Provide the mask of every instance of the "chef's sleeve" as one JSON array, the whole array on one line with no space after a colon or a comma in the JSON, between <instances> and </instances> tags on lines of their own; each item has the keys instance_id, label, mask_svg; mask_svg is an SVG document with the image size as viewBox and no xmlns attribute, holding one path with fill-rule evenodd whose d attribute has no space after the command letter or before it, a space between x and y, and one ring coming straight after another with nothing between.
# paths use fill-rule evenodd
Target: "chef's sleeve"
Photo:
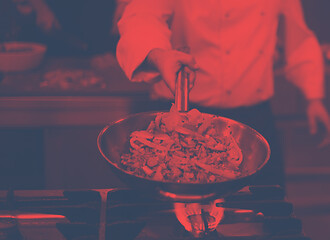
<instances>
[{"instance_id":1,"label":"chef's sleeve","mask_svg":"<svg viewBox=\"0 0 330 240\"><path fill-rule=\"evenodd\" d=\"M313 32L306 25L301 4L299 0L282 0L281 12L284 22L284 37L286 65L286 78L300 88L307 99L319 99L324 97L324 66L321 48L317 39Z\"/></svg>"},{"instance_id":2,"label":"chef's sleeve","mask_svg":"<svg viewBox=\"0 0 330 240\"><path fill-rule=\"evenodd\" d=\"M116 54L118 62L128 78L132 81L144 81L148 82L153 78L159 77L159 74L155 71L141 71L141 65L145 60L148 54L151 50L156 48L167 49L171 49L171 44L170 40L171 34L168 23L173 11L172 4L174 3L170 0L131 0L127 5L118 25L120 37L117 47Z\"/></svg>"}]
</instances>

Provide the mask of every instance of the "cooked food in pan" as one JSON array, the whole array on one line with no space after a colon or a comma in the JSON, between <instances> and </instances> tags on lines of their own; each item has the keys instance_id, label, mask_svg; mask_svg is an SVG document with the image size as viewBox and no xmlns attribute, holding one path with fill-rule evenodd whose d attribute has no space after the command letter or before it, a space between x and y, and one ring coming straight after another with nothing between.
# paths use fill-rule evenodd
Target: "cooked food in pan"
<instances>
[{"instance_id":1,"label":"cooked food in pan","mask_svg":"<svg viewBox=\"0 0 330 240\"><path fill-rule=\"evenodd\" d=\"M240 174L240 165L243 159L242 152L235 140L230 133L230 128L225 131L219 131L215 126L216 116L200 113L197 109L193 109L186 113L179 113L174 105L168 113L158 113L155 120L151 122L146 130L138 131L133 132L130 136L130 152L122 154L121 159L122 167L127 171L138 176L160 181L169 182L194 183L209 183L222 181L237 178Z\"/></svg>"}]
</instances>

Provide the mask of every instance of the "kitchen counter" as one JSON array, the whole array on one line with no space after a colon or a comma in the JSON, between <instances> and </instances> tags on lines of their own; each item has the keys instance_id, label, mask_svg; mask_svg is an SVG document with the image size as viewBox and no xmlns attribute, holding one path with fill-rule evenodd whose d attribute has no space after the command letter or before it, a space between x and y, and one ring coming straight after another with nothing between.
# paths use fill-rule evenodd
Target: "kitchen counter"
<instances>
[{"instance_id":1,"label":"kitchen counter","mask_svg":"<svg viewBox=\"0 0 330 240\"><path fill-rule=\"evenodd\" d=\"M13 179L13 185L18 188L71 188L77 186L81 187L110 186L118 186L121 182L114 178L105 161L101 159L97 149L96 138L102 127L127 115L132 111L132 106L147 101L148 91L148 85L141 83L132 83L127 79L114 58L106 70L91 67L89 58L68 57L54 58L47 57L38 68L30 71L13 73L6 73L0 84L0 146L0 157L1 169L0 174L2 182L1 187L6 187L6 179ZM85 72L87 77L96 78L92 81L74 79L75 76L84 76ZM47 74L55 74L56 77L47 80ZM58 78L57 73L61 73Z\"/></svg>"},{"instance_id":2,"label":"kitchen counter","mask_svg":"<svg viewBox=\"0 0 330 240\"><path fill-rule=\"evenodd\" d=\"M132 109L132 103L137 103L144 104L148 99L148 92L149 88L148 84L142 83L133 83L128 80L113 56L109 67L105 69L96 68L91 66L89 57L48 57L43 62L40 67L31 71L5 74L0 84L0 126L8 127L9 126L65 126L88 126L103 125L120 118L130 113ZM304 114L304 100L299 90L286 80L281 69L276 69L275 94L272 103L275 114L280 117L301 118ZM97 78L96 81L78 81L67 76L64 80L58 79L58 71L64 74L68 72L86 72ZM44 79L52 73L55 74L58 81ZM326 77L330 76L330 64L326 64ZM326 84L326 91L330 96L330 84ZM330 107L329 96L325 101L326 105Z\"/></svg>"},{"instance_id":3,"label":"kitchen counter","mask_svg":"<svg viewBox=\"0 0 330 240\"><path fill-rule=\"evenodd\" d=\"M85 125L103 125L109 122L117 119L129 113L132 102L141 101L146 101L148 94L148 85L143 83L133 83L128 80L113 57L111 65L106 70L91 67L90 58L67 57L65 58L47 58L39 68L27 72L9 73L5 74L3 79L0 83L0 126L40 126ZM88 76L84 79L80 76L82 81L75 79L71 79L70 74L74 77L85 73L90 74L89 78L96 78L96 80L87 82ZM46 81L47 75L52 74L56 76L50 80Z\"/></svg>"},{"instance_id":4,"label":"kitchen counter","mask_svg":"<svg viewBox=\"0 0 330 240\"><path fill-rule=\"evenodd\" d=\"M126 95L133 95L145 93L148 89L147 84L139 83L133 83L128 80L119 66L114 57L109 59L110 62L107 68L103 68L93 67L89 57L47 57L38 68L33 70L22 72L6 73L3 79L0 83L0 97L14 97L29 96L103 96ZM82 82L78 80L84 80L82 76L77 76L77 79L69 79L75 77L73 73L69 76L65 76L66 72L85 72L93 74L94 75L86 78L97 77L99 81ZM56 77L58 81L45 85L47 74L62 71L62 73L58 73Z\"/></svg>"}]
</instances>

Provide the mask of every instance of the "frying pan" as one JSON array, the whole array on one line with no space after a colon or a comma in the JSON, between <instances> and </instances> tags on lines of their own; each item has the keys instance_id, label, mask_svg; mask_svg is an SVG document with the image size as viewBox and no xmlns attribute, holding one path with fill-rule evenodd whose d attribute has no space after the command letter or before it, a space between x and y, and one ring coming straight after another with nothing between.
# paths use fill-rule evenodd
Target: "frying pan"
<instances>
[{"instance_id":1,"label":"frying pan","mask_svg":"<svg viewBox=\"0 0 330 240\"><path fill-rule=\"evenodd\" d=\"M238 177L231 180L227 180L211 183L184 183L157 181L134 175L123 169L120 161L122 153L129 153L129 141L130 135L133 131L142 130L146 130L151 121L153 121L159 112L144 112L130 115L103 128L98 137L97 142L98 148L103 157L109 164L119 178L132 187L138 188L147 193L156 194L162 198L185 202L209 200L215 198L220 198L238 190L251 183L261 169L265 166L269 159L270 155L270 148L268 143L262 135L252 128L242 123L225 117L217 116L215 127L219 133L230 130L233 137L242 151L243 156L243 160L240 166L242 174ZM183 111L187 111L187 101L180 101L178 109ZM183 82L182 86L186 90L178 93L184 95L183 98L187 98L187 82Z\"/></svg>"},{"instance_id":2,"label":"frying pan","mask_svg":"<svg viewBox=\"0 0 330 240\"><path fill-rule=\"evenodd\" d=\"M239 122L223 117L218 117L215 126L220 131L226 131L227 127L230 127L233 136L236 140L238 145L241 149L243 154L243 160L241 166L242 173L240 177L232 180L218 182L205 184L199 183L187 183L165 182L153 180L133 175L122 168L120 161L122 153L127 153L129 149L129 137L132 132L138 130L145 130L151 121L155 119L157 112L146 112L132 115L106 126L100 133L97 140L98 148L103 157L110 165L119 178L132 187L137 187L144 191L159 193L166 197L178 200L201 200L216 197L222 197L232 192L236 191L250 183L260 170L267 162L270 156L270 148L265 138L252 128Z\"/></svg>"}]
</instances>

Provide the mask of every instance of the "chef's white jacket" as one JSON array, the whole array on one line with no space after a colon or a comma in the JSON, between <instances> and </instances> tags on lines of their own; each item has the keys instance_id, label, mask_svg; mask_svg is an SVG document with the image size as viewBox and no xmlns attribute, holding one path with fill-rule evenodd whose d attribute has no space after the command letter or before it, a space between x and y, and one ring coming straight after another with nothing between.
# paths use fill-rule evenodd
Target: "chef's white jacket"
<instances>
[{"instance_id":1,"label":"chef's white jacket","mask_svg":"<svg viewBox=\"0 0 330 240\"><path fill-rule=\"evenodd\" d=\"M228 108L253 105L271 98L274 90L273 61L278 35L279 18L284 20L284 40L287 79L300 88L307 99L322 98L324 94L323 86L324 82L323 58L319 44L315 36L307 26L304 20L302 7L299 0L131 0L118 24L120 34L120 38L117 48L117 58L120 65L131 81L149 81L160 77L157 72L145 71L139 67L144 61L149 52L154 48L173 49L188 47L200 68L197 72L195 85L190 93L190 101L204 106ZM159 98L172 99L173 95L162 80L153 83L151 96L155 99Z\"/></svg>"}]
</instances>

